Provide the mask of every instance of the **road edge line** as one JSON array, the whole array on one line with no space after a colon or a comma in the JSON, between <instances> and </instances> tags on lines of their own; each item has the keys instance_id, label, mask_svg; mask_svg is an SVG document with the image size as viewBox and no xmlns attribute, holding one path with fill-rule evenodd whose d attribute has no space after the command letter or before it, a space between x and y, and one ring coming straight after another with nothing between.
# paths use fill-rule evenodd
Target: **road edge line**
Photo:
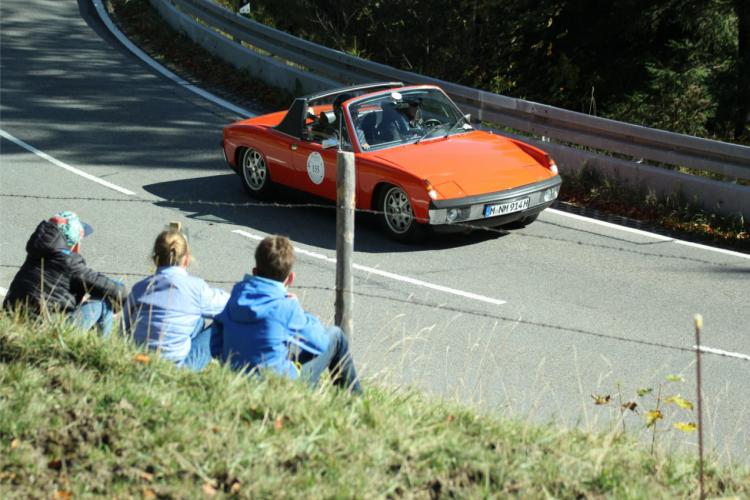
<instances>
[{"instance_id":1,"label":"road edge line","mask_svg":"<svg viewBox=\"0 0 750 500\"><path fill-rule=\"evenodd\" d=\"M171 80L175 83L209 101L241 116L248 117L253 117L258 115L248 110L235 105L183 79L153 59L147 54L135 45L115 26L108 14L101 0L92 0L93 3L99 17L113 36L126 48L138 58L163 76Z\"/></svg>"},{"instance_id":2,"label":"road edge line","mask_svg":"<svg viewBox=\"0 0 750 500\"><path fill-rule=\"evenodd\" d=\"M421 280L358 264L352 264L355 269L386 278L454 295L494 305L502 305L508 303L505 301L481 295L427 282ZM301 254L331 263L335 264L337 260L319 253L309 251L295 246L295 253ZM258 241L262 240L266 236L260 236L244 230L237 229L230 232Z\"/></svg>"}]
</instances>

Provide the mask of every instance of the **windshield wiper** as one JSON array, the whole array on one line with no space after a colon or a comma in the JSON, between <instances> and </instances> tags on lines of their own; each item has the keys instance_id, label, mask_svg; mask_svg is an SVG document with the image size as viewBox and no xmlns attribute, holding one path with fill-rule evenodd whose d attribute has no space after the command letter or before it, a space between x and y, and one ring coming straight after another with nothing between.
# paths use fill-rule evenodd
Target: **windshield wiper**
<instances>
[{"instance_id":1,"label":"windshield wiper","mask_svg":"<svg viewBox=\"0 0 750 500\"><path fill-rule=\"evenodd\" d=\"M415 144L419 144L423 139L425 139L431 135L437 130L440 130L448 124L440 124L427 130L420 138L415 141Z\"/></svg>"}]
</instances>

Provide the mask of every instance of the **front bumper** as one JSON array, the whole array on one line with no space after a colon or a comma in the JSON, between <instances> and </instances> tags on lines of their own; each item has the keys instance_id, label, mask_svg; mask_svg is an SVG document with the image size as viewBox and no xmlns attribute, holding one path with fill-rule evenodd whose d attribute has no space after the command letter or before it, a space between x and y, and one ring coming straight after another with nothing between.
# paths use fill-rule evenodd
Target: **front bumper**
<instances>
[{"instance_id":1,"label":"front bumper","mask_svg":"<svg viewBox=\"0 0 750 500\"><path fill-rule=\"evenodd\" d=\"M558 196L562 181L559 174L549 179L532 184L508 190L456 199L440 200L431 201L429 209L429 225L456 225L468 223L472 225L489 227L502 225L537 214L552 204ZM487 207L511 203L516 201L525 205L523 209L490 215L486 215Z\"/></svg>"}]
</instances>

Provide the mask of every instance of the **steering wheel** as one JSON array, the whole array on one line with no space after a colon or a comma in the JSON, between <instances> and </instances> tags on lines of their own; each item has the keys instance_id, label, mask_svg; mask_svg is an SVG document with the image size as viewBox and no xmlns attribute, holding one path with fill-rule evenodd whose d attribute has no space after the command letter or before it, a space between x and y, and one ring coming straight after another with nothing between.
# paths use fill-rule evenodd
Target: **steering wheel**
<instances>
[{"instance_id":1,"label":"steering wheel","mask_svg":"<svg viewBox=\"0 0 750 500\"><path fill-rule=\"evenodd\" d=\"M430 118L430 119L425 120L422 125L424 129L430 129L443 124L440 120L434 118Z\"/></svg>"}]
</instances>

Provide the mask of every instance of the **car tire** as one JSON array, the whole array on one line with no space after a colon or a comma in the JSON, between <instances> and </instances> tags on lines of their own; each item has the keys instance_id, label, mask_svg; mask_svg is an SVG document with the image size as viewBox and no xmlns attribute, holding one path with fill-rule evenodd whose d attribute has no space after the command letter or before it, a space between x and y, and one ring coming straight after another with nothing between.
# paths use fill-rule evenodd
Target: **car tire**
<instances>
[{"instance_id":1,"label":"car tire","mask_svg":"<svg viewBox=\"0 0 750 500\"><path fill-rule=\"evenodd\" d=\"M246 148L239 153L240 160L239 165L239 174L242 180L243 187L252 197L263 200L270 198L273 190L273 186L265 157L258 151L252 148Z\"/></svg>"},{"instance_id":2,"label":"car tire","mask_svg":"<svg viewBox=\"0 0 750 500\"><path fill-rule=\"evenodd\" d=\"M536 220L539 214L536 214L524 217L517 220L507 224L506 224L501 227L508 229L522 229Z\"/></svg>"},{"instance_id":3,"label":"car tire","mask_svg":"<svg viewBox=\"0 0 750 500\"><path fill-rule=\"evenodd\" d=\"M423 240L427 233L427 228L426 224L420 223L416 220L412 208L411 202L408 196L400 187L389 185L380 190L380 195L378 199L377 209L382 224L387 234L396 241L414 243Z\"/></svg>"}]
</instances>

